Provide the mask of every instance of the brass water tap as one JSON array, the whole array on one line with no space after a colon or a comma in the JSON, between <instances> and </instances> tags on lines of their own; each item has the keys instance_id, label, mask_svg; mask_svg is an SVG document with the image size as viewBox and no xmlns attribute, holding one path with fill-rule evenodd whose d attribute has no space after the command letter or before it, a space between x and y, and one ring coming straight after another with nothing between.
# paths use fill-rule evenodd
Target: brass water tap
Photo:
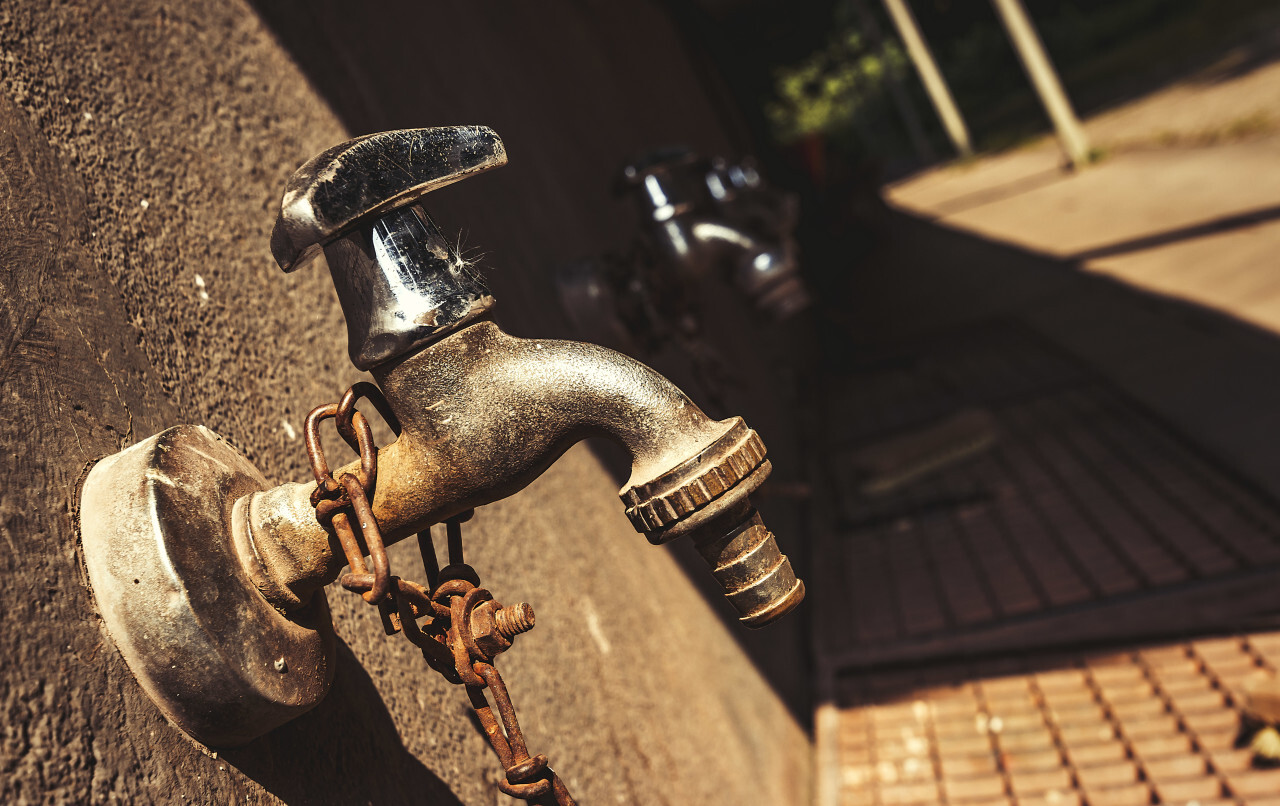
<instances>
[{"instance_id":1,"label":"brass water tap","mask_svg":"<svg viewBox=\"0 0 1280 806\"><path fill-rule=\"evenodd\" d=\"M501 139L487 127L451 127L385 132L346 142L311 159L289 181L272 240L273 253L287 272L324 252L347 321L349 354L357 367L371 372L403 429L397 441L380 452L378 482L371 504L388 542L403 538L454 515L510 495L528 485L573 444L592 435L612 439L630 454L633 473L620 493L632 524L655 544L690 534L746 626L759 627L790 611L803 597L803 586L747 498L771 471L763 443L739 418L711 421L685 394L658 373L619 353L585 343L514 338L491 320L494 301L477 270L458 255L418 202L426 192L507 162ZM311 484L302 482L255 494L246 508L251 538L260 549L277 605L298 606L317 588L335 579L343 561L342 550L311 514Z\"/></svg>"},{"instance_id":2,"label":"brass water tap","mask_svg":"<svg viewBox=\"0 0 1280 806\"><path fill-rule=\"evenodd\" d=\"M524 489L577 441L598 435L622 445L632 459L631 475L620 494L630 521L655 544L689 535L746 626L759 627L789 612L803 600L804 588L748 499L772 469L760 438L739 417L714 422L666 378L628 357L592 344L512 338L492 320L494 299L477 270L454 250L419 203L426 192L507 163L503 142L487 127L445 127L388 132L357 138L330 149L304 164L288 182L270 245L281 267L290 272L324 255L346 317L350 358L376 380L400 429L396 441L378 451L376 480L368 500L387 544ZM210 744L236 744L254 737L314 706L332 681L334 642L323 587L338 578L346 559L337 536L316 514L313 482L270 485L244 457L203 426L177 426L99 462L84 482L80 517L86 565L103 618L139 681L178 725ZM496 622L477 627L497 648L518 629ZM357 473L358 462L332 474Z\"/></svg>"}]
</instances>

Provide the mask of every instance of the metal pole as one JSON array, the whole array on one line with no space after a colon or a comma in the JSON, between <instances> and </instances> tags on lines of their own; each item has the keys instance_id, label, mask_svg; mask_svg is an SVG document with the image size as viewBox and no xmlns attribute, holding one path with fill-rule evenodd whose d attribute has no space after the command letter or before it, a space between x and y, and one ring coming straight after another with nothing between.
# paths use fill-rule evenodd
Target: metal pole
<instances>
[{"instance_id":1,"label":"metal pole","mask_svg":"<svg viewBox=\"0 0 1280 806\"><path fill-rule=\"evenodd\" d=\"M1089 146L1087 138L1044 48L1019 0L992 0L1042 103L1054 125L1062 148L1073 167L1081 167L1089 162Z\"/></svg>"},{"instance_id":2,"label":"metal pole","mask_svg":"<svg viewBox=\"0 0 1280 806\"><path fill-rule=\"evenodd\" d=\"M939 71L909 9L904 0L884 0L885 5L913 61L932 102L956 151L962 156L971 155L972 149L969 134L944 80Z\"/></svg>"},{"instance_id":3,"label":"metal pole","mask_svg":"<svg viewBox=\"0 0 1280 806\"><path fill-rule=\"evenodd\" d=\"M936 156L929 142L916 109L899 78L896 70L889 68L886 52L884 36L876 18L866 0L855 0L854 5L866 32L874 44L878 55L886 64L885 78L891 98L901 116L909 138L919 160L926 164L934 162Z\"/></svg>"}]
</instances>

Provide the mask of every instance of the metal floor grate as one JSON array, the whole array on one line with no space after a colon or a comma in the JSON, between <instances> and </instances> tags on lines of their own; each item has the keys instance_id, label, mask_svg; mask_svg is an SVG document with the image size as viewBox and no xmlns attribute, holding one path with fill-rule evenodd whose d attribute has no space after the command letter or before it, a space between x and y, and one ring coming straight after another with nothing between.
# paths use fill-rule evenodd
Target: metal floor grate
<instances>
[{"instance_id":1,"label":"metal floor grate","mask_svg":"<svg viewBox=\"0 0 1280 806\"><path fill-rule=\"evenodd\" d=\"M1255 769L1250 751L1235 748L1243 683L1253 676L1275 671L1280 662L1280 633L1261 634L1161 645L1131 651L1058 656L1030 661L1002 661L844 678L840 682L837 751L841 806L920 806L936 804L978 806L1145 806L1149 804L1271 806L1280 805L1280 769Z\"/></svg>"},{"instance_id":2,"label":"metal floor grate","mask_svg":"<svg viewBox=\"0 0 1280 806\"><path fill-rule=\"evenodd\" d=\"M838 516L837 539L823 554L836 559L817 568L818 635L825 655L839 668L1040 646L1237 627L1242 616L1275 609L1280 599L1272 590L1280 572L1280 511L1106 383L1015 326L995 325L951 339L897 363L848 377L848 387L830 394L829 421L848 450L832 452ZM975 408L995 424L995 444L882 496L858 495L859 471L852 459L873 443Z\"/></svg>"}]
</instances>

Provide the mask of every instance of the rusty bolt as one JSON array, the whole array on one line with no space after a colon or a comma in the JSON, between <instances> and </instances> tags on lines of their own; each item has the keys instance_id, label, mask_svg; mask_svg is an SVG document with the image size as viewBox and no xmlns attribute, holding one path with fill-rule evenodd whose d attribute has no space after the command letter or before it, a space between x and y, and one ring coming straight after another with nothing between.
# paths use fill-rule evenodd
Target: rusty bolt
<instances>
[{"instance_id":1,"label":"rusty bolt","mask_svg":"<svg viewBox=\"0 0 1280 806\"><path fill-rule=\"evenodd\" d=\"M471 630L477 646L491 658L510 648L512 639L517 635L532 629L535 624L535 617L533 609L528 603L521 603L505 608L497 602L485 601L477 605L471 613Z\"/></svg>"},{"instance_id":2,"label":"rusty bolt","mask_svg":"<svg viewBox=\"0 0 1280 806\"><path fill-rule=\"evenodd\" d=\"M496 614L496 624L497 630L506 640L511 640L517 635L531 630L535 625L535 616L532 606L527 603L520 603L510 607L499 609Z\"/></svg>"}]
</instances>

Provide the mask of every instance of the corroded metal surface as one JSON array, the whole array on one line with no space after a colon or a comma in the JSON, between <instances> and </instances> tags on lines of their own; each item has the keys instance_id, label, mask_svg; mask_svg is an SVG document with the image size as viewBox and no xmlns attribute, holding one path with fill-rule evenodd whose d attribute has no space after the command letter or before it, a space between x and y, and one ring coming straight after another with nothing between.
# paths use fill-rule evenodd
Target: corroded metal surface
<instances>
[{"instance_id":1,"label":"corroded metal surface","mask_svg":"<svg viewBox=\"0 0 1280 806\"><path fill-rule=\"evenodd\" d=\"M591 345L569 342L516 339L489 322L482 322L458 332L389 367L374 372L403 428L399 440L379 451L380 479L372 498L373 509L389 543L459 513L512 494L530 483L571 445L588 436L607 436L625 447L633 458L632 484L645 483L687 460L728 431L735 423L710 421L685 395L658 374L625 356ZM296 554L328 557L332 562L311 564L310 570L324 565L326 579L311 579L316 586L335 578L342 554L333 552L327 532L307 513L313 484L286 484L256 495L254 531L270 532ZM337 472L355 472L355 465Z\"/></svg>"},{"instance_id":2,"label":"corroded metal surface","mask_svg":"<svg viewBox=\"0 0 1280 806\"><path fill-rule=\"evenodd\" d=\"M741 418L733 418L731 427L718 440L684 462L649 482L630 486L620 494L635 529L650 535L654 542L663 542L677 535L668 534L667 528L678 522L685 522L688 517L722 496L756 471L763 468L768 473L765 446L756 433L746 427Z\"/></svg>"},{"instance_id":3,"label":"corroded metal surface","mask_svg":"<svg viewBox=\"0 0 1280 806\"><path fill-rule=\"evenodd\" d=\"M709 564L713 576L721 585L727 599L747 627L761 627L792 611L804 598L804 585L796 577L787 556L780 552L773 534L765 527L758 513L750 507L748 496L765 480L771 470L762 440L737 417L729 431L699 453L650 482L623 490L622 498L635 529L646 533L652 543L662 543L684 535L693 535L700 556Z\"/></svg>"},{"instance_id":4,"label":"corroded metal surface","mask_svg":"<svg viewBox=\"0 0 1280 806\"><path fill-rule=\"evenodd\" d=\"M718 530L704 530L705 534L696 544L699 553L710 566L713 577L720 583L728 601L740 615L741 622L747 627L756 628L769 624L790 612L803 601L805 590L803 582L797 579L787 556L779 550L774 535L764 525L758 513L754 509L724 536L718 536Z\"/></svg>"},{"instance_id":5,"label":"corroded metal surface","mask_svg":"<svg viewBox=\"0 0 1280 806\"><path fill-rule=\"evenodd\" d=\"M575 806L575 801L544 755L531 756L503 678L493 664L498 655L510 649L515 638L536 626L533 608L524 602L505 609L480 582L478 572L464 562L460 523L471 518L470 512L447 521L449 564L440 569L429 531L419 534L419 545L428 578L426 587L391 575L388 558L379 534L376 518L368 511L367 492L376 476L376 452L367 424L351 404L359 395L384 403L375 389L359 390L360 384L347 392L341 403L318 406L308 418L308 450L317 485L312 497L319 518L326 511L335 526L352 514L358 515L362 544L368 546L375 573L366 573L363 554L349 525L344 525L343 548L352 571L342 576L342 585L380 608L387 634L401 633L421 650L425 662L450 682L465 685L478 723L504 769L505 778L497 783L502 793L542 806ZM354 443L362 458L359 476L341 471L334 480L315 435L315 423L328 415L336 418L339 432Z\"/></svg>"},{"instance_id":6,"label":"corroded metal surface","mask_svg":"<svg viewBox=\"0 0 1280 806\"><path fill-rule=\"evenodd\" d=\"M662 76L606 69L613 54L579 46L583 40L631 30L628 64L651 42L676 42L670 22L644 3L622 2L601 9L509 7L507 25L486 32L483 58L494 70L453 70L476 45L445 35L423 50L423 30L469 31L485 13L468 2L396 8L409 23L387 27L388 13L351 14L342 4L285 2L257 6L201 0L179 6L147 0L96 7L16 1L0 12L6 62L0 73L0 148L3 302L11 331L3 388L24 398L0 427L8 471L0 521L21 550L6 551L0 705L7 725L0 802L429 803L439 806L494 802L492 759L461 735L459 691L419 674L421 662L375 633L347 631L332 693L318 708L236 753L211 755L179 736L143 693L96 616L91 592L82 585L73 518L82 464L191 417L253 450L253 461L274 481L310 478L301 450L302 414L341 389L342 326L321 275L267 279L261 249L275 213L261 209L300 161L347 135L378 128L326 93L349 66L383 58L385 78L359 102L385 111L396 93L407 118L464 120L470 98L533 101L502 133L528 155L553 152L569 129L592 132L575 147L585 171L520 173L484 204L490 226L472 224L511 274L541 285L547 248L609 221L583 200L616 158L608 150L627 125L595 104L557 108L558 88L577 74L600 98L619 99L658 81L664 99L643 108L658 119L684 122L717 143L722 134L679 48ZM479 555L491 580L535 581L555 598L571 587L592 601L606 635L637 634L632 641L614 640L609 677L559 701L546 697L564 673L534 631L518 681L504 668L531 738L556 761L603 773L574 783L591 802L612 801L616 782L631 781L633 800L681 803L803 802L804 738L765 682L664 556L627 533L600 465L582 448L559 462L543 492L487 510L482 533L518 532L523 548ZM646 586L671 609L687 606L685 664L718 664L723 673L712 679L679 675L633 592ZM538 600L538 618L558 623L555 643L593 649L583 620ZM658 741L689 752L633 753L630 747ZM543 723L565 728L552 743L535 739ZM586 566L594 544L610 547L594 570ZM519 323L525 333L554 315L541 312ZM335 602L335 620L359 602ZM259 14L283 21L273 35ZM555 300L544 293L535 306L546 312ZM309 52L290 58L291 39ZM745 722L753 741L737 742ZM537 57L538 71L518 69Z\"/></svg>"}]
</instances>

